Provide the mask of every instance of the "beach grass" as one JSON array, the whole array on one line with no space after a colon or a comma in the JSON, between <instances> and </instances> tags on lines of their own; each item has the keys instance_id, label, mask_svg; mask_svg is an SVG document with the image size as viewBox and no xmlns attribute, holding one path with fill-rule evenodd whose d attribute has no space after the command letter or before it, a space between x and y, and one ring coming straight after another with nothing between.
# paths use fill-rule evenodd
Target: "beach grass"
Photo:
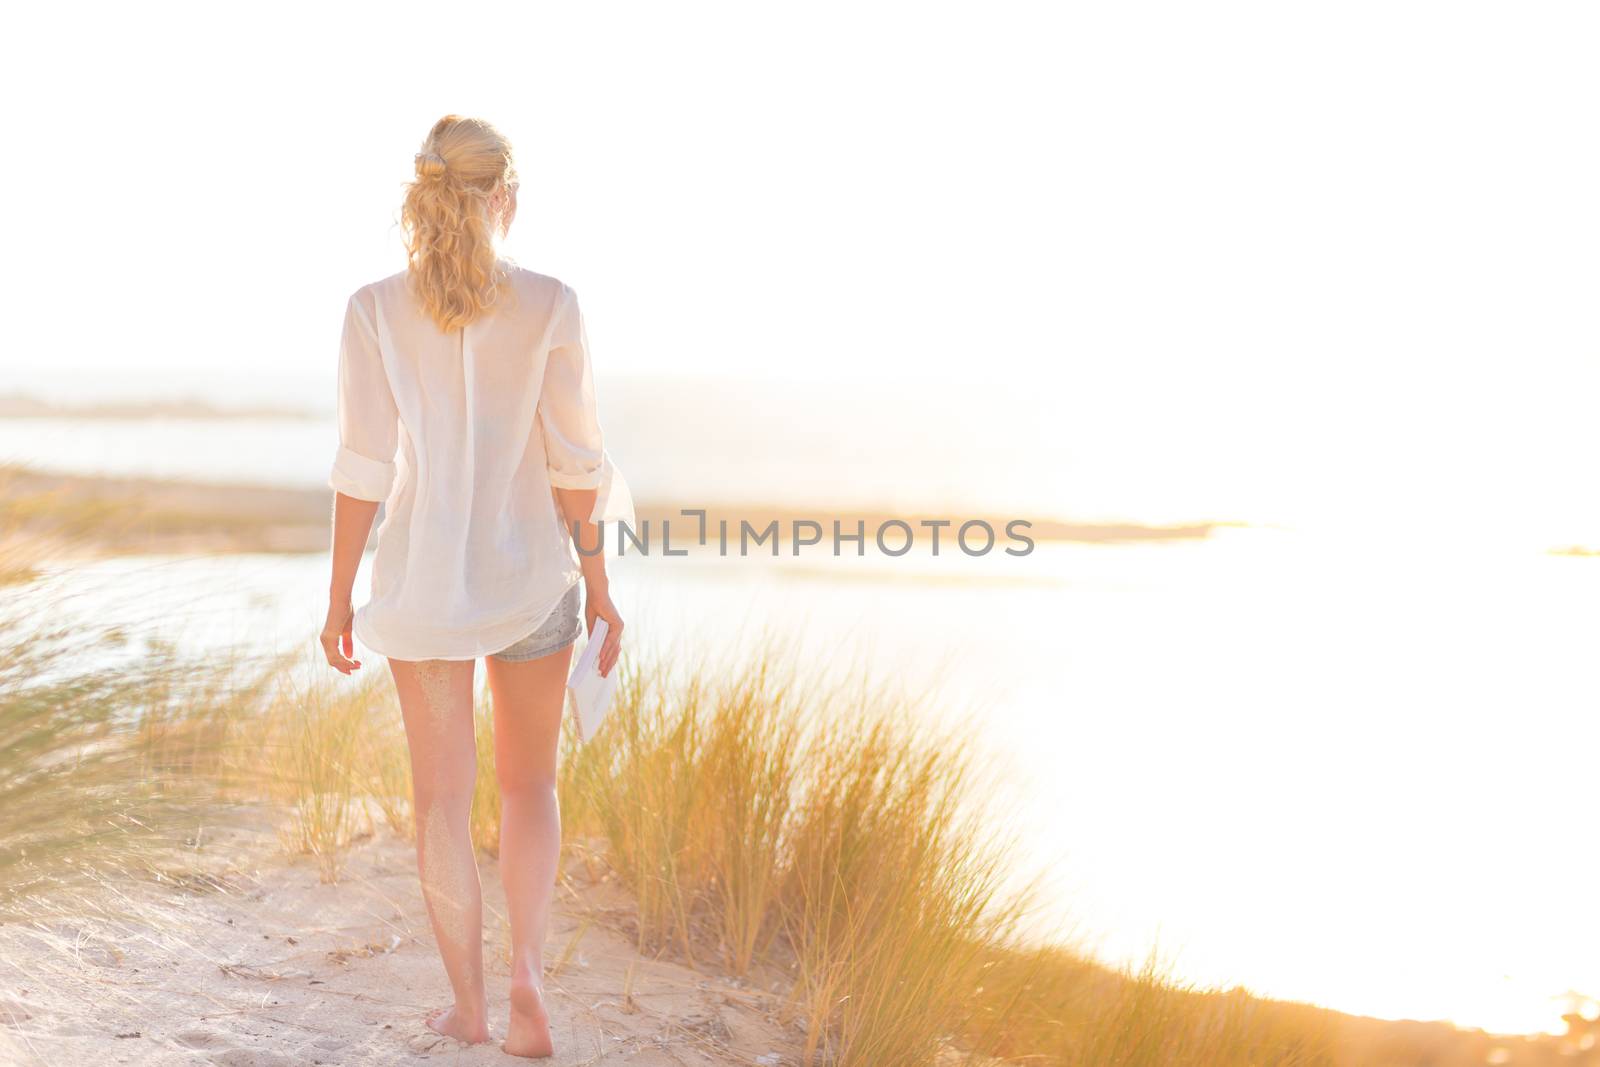
<instances>
[{"instance_id":1,"label":"beach grass","mask_svg":"<svg viewBox=\"0 0 1600 1067\"><path fill-rule=\"evenodd\" d=\"M474 736L476 756L476 772L469 830L474 845L485 854L499 856L500 798L496 775L492 707L488 700L486 686L481 689L474 708Z\"/></svg>"},{"instance_id":2,"label":"beach grass","mask_svg":"<svg viewBox=\"0 0 1600 1067\"><path fill-rule=\"evenodd\" d=\"M10 586L0 612L0 914L27 913L42 897L59 896L107 873L158 872L210 825L231 817L238 800L254 792L252 762L240 748L243 725L254 722L271 667L241 656L220 664L181 657L169 645L114 626L72 617L69 591L53 582L30 580ZM32 572L31 564L0 548L0 572Z\"/></svg>"},{"instance_id":3,"label":"beach grass","mask_svg":"<svg viewBox=\"0 0 1600 1067\"><path fill-rule=\"evenodd\" d=\"M367 737L369 725L387 717L381 684L365 678L355 685L337 687L295 681L296 675L285 672L261 722L262 748L271 769L273 796L287 816L279 831L288 850L315 858L323 881L337 881L343 856L357 836L372 829L364 799L372 793L372 776L365 762L371 747Z\"/></svg>"},{"instance_id":4,"label":"beach grass","mask_svg":"<svg viewBox=\"0 0 1600 1067\"><path fill-rule=\"evenodd\" d=\"M377 713L368 716L361 739L357 759L359 791L376 810L390 832L408 839L414 839L415 829L412 806L412 784L409 752L400 714L391 687L386 687L374 703Z\"/></svg>"}]
</instances>

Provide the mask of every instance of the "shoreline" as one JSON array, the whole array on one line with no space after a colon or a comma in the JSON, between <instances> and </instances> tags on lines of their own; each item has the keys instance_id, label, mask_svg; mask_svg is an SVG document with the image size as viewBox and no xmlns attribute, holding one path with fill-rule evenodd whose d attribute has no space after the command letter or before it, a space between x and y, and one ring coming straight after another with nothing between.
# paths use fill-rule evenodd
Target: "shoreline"
<instances>
[{"instance_id":1,"label":"shoreline","mask_svg":"<svg viewBox=\"0 0 1600 1067\"><path fill-rule=\"evenodd\" d=\"M55 558L97 558L109 555L184 553L307 552L327 549L333 493L330 489L296 488L147 477L120 477L56 472L13 466L0 469L0 538L47 546ZM760 532L777 523L779 543L792 544L795 522L820 523L825 545L836 521L848 537L860 527L869 542L883 523L903 522L916 531L919 544L928 535L924 523L951 519L923 511L900 513L758 505L707 504L694 506L695 515L683 515L685 505L666 502L640 502L635 509L642 531L646 523L657 537L664 521L685 534L673 544L694 549L703 510L710 544L715 546L719 524L725 522L734 541L743 522ZM1214 521L1167 525L1023 518L1032 524L1024 533L1035 542L1119 545L1189 542L1209 539L1217 530L1246 524ZM986 521L995 532L995 552L1017 543L1007 538L1007 524L1019 517L963 516L942 531L941 544L954 547L955 525L971 520ZM891 531L887 541L898 548L904 535Z\"/></svg>"}]
</instances>

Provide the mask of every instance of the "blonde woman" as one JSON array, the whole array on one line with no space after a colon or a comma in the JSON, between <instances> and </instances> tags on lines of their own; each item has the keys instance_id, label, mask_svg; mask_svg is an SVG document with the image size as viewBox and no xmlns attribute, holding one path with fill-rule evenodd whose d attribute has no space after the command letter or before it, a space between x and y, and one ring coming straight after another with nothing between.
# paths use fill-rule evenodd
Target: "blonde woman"
<instances>
[{"instance_id":1,"label":"blonde woman","mask_svg":"<svg viewBox=\"0 0 1600 1067\"><path fill-rule=\"evenodd\" d=\"M468 1043L489 1041L482 940L480 880L468 828L476 767L473 716L476 658L485 657L492 702L496 773L501 797L500 865L510 921L512 976L505 1052L534 1058L553 1054L543 987L543 946L558 860L560 832L555 773L565 683L574 640L600 617L610 626L598 662L607 674L617 662L623 625L609 593L600 522L633 517L627 488L604 450L583 320L572 288L514 265L497 251L516 213L518 181L509 144L493 125L449 115L434 125L416 158L401 217L408 255L407 269L359 288L346 304L338 377L339 445L328 482L335 491L330 602L321 640L329 664L347 675L359 668L352 638L387 658L404 720L411 758L420 884L455 1003L425 1020L433 1030ZM387 504L372 563L370 600L352 611L351 588L379 501Z\"/></svg>"}]
</instances>

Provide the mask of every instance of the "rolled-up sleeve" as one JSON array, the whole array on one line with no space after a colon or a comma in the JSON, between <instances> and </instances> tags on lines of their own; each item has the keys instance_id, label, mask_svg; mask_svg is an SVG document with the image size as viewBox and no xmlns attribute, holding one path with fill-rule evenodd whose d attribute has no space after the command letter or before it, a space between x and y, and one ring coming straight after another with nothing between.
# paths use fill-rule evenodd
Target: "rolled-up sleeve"
<instances>
[{"instance_id":1,"label":"rolled-up sleeve","mask_svg":"<svg viewBox=\"0 0 1600 1067\"><path fill-rule=\"evenodd\" d=\"M553 324L538 409L550 482L555 488L596 489L602 484L604 469L604 445L584 324L575 293L564 285Z\"/></svg>"},{"instance_id":2,"label":"rolled-up sleeve","mask_svg":"<svg viewBox=\"0 0 1600 1067\"><path fill-rule=\"evenodd\" d=\"M393 484L396 468L394 460L398 443L398 414L391 387L382 363L376 326L376 310L371 293L364 289L351 296L346 309L339 359L337 409L339 445L327 483L336 491L351 497L375 502L386 499Z\"/></svg>"},{"instance_id":3,"label":"rolled-up sleeve","mask_svg":"<svg viewBox=\"0 0 1600 1067\"><path fill-rule=\"evenodd\" d=\"M538 409L550 484L557 488L598 490L590 521L618 521L633 525L634 513L630 490L605 449L584 322L576 296L571 288L563 285L551 332Z\"/></svg>"}]
</instances>

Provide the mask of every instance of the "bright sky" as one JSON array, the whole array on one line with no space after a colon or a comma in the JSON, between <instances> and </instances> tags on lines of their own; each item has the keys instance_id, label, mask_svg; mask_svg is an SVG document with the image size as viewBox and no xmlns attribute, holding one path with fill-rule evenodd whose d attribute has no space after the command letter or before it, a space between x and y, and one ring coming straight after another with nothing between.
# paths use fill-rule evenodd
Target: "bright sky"
<instances>
[{"instance_id":1,"label":"bright sky","mask_svg":"<svg viewBox=\"0 0 1600 1067\"><path fill-rule=\"evenodd\" d=\"M1113 476L1206 489L1226 518L1250 511L1325 524L1386 513L1435 528L1491 521L1523 539L1600 539L1594 484L1600 144L1591 134L1600 70L1591 60L1600 14L1582 4L1080 5L872 8L861 5L452 5L292 5L31 7L12 17L0 77L8 101L3 168L13 207L0 279L15 308L6 387L43 372L95 383L167 381L331 402L331 353L345 294L398 266L398 191L427 127L446 110L489 116L514 139L525 184L509 251L525 265L564 277L583 295L601 375L877 381L887 390L998 384L1020 406L1048 405L1063 433L1117 458Z\"/></svg>"},{"instance_id":2,"label":"bright sky","mask_svg":"<svg viewBox=\"0 0 1600 1067\"><path fill-rule=\"evenodd\" d=\"M19 314L10 356L20 368L135 382L169 376L322 397L343 294L398 266L395 206L421 135L447 109L489 116L514 138L526 184L510 251L524 264L564 277L583 294L603 374L889 381L900 387L1009 382L1021 401L1057 404L1067 432L1110 443L1132 476L1232 479L1222 497L1270 497L1287 517L1407 512L1448 523L1539 511L1539 535L1579 537L1598 516L1585 499L1597 439L1589 404L1600 382L1590 297L1600 276L1600 142L1587 135L1600 72L1591 61L1597 17L1580 5L1348 4L1318 10L1266 3L1140 7L876 10L808 5L801 17L747 6L461 7L446 26L434 6L278 6L252 19L231 8L31 8L5 48L7 182L15 212L2 272Z\"/></svg>"}]
</instances>

